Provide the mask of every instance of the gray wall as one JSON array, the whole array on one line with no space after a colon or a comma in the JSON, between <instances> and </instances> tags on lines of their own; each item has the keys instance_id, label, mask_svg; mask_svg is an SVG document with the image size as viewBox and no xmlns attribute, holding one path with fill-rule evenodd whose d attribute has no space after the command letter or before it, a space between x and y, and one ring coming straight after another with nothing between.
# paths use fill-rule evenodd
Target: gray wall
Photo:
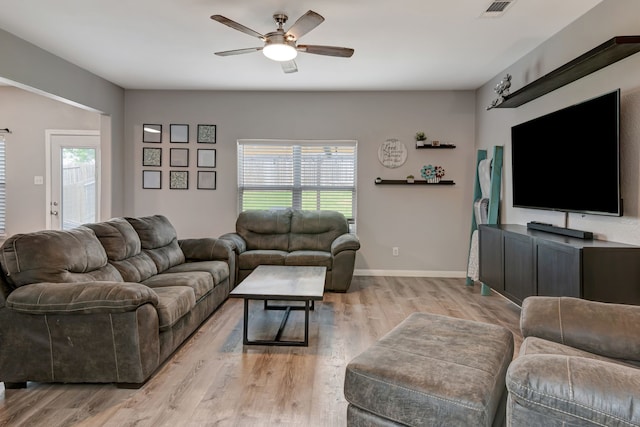
<instances>
[{"instance_id":1,"label":"gray wall","mask_svg":"<svg viewBox=\"0 0 640 427\"><path fill-rule=\"evenodd\" d=\"M357 231L363 245L357 260L357 269L379 274L394 270L394 274L461 276L466 269L475 155L474 116L475 99L473 91L412 92L229 92L139 91L126 91L125 137L127 144L126 161L126 210L137 216L163 212L174 223L180 236L188 237L205 235L214 236L233 230L237 214L236 201L236 140L248 138L301 139L354 139L358 141L358 192ZM142 126L146 123L163 124L163 190L142 190L142 146L155 147L159 144L142 144ZM409 174L420 175L420 168L429 163L445 166L447 179L454 179L458 185L448 187L408 186L374 186L376 176L388 179L403 179ZM214 191L196 190L196 148L217 148L218 189ZM168 190L170 147L190 148L190 190ZM378 161L377 148L388 138L396 138L405 143L409 152L407 163L398 169L386 169ZM422 129L430 138L457 144L456 150L416 150L413 135ZM200 124L217 124L217 145L195 144L196 126ZM170 144L168 132L170 123L190 125L191 140L189 144ZM399 247L399 257L392 257L393 246Z\"/></svg>"},{"instance_id":2,"label":"gray wall","mask_svg":"<svg viewBox=\"0 0 640 427\"><path fill-rule=\"evenodd\" d=\"M55 100L10 86L2 86L0 90L0 128L8 127L13 133L5 135L7 166L6 170L7 188L6 231L7 235L44 229L47 220L45 161L45 129L86 130L100 130L100 114L78 108ZM34 176L45 176L45 185L34 185Z\"/></svg>"},{"instance_id":3,"label":"gray wall","mask_svg":"<svg viewBox=\"0 0 640 427\"><path fill-rule=\"evenodd\" d=\"M621 149L622 191L625 213L623 217L569 214L568 227L594 232L598 238L636 244L640 244L639 198L640 178L638 171L640 162L640 52L515 109L494 109L487 112L486 108L496 96L492 89L506 73L513 75L511 90L516 90L615 36L640 34L640 2L633 0L606 0L516 63L506 69L477 91L476 107L477 129L477 146L486 148L501 144L505 146L505 162L501 222L525 224L529 221L540 221L564 226L564 214L548 211L513 208L511 196L511 172L510 133L511 126L550 112L595 97L620 87L622 95L621 110ZM544 162L545 156L553 155L553 147L548 147L541 141L540 161Z\"/></svg>"},{"instance_id":4,"label":"gray wall","mask_svg":"<svg viewBox=\"0 0 640 427\"><path fill-rule=\"evenodd\" d=\"M103 212L107 212L107 216L124 214L124 200L123 196L124 182L123 156L124 90L94 74L88 72L3 30L0 30L0 83L4 81L26 90L41 94L47 97L104 115L99 120L101 136L103 172L102 193L106 198L101 203ZM12 123L6 123L1 126L12 128Z\"/></svg>"}]
</instances>

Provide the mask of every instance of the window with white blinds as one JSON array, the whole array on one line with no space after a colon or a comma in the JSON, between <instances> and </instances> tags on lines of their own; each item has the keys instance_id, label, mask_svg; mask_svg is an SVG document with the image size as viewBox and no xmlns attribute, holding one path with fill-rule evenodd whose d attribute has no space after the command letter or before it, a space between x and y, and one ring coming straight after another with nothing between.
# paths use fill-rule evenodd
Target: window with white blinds
<instances>
[{"instance_id":1,"label":"window with white blinds","mask_svg":"<svg viewBox=\"0 0 640 427\"><path fill-rule=\"evenodd\" d=\"M5 235L6 233L5 223L6 201L6 194L5 153L5 140L4 136L0 135L0 236Z\"/></svg>"},{"instance_id":2,"label":"window with white blinds","mask_svg":"<svg viewBox=\"0 0 640 427\"><path fill-rule=\"evenodd\" d=\"M341 212L353 225L356 214L356 189L357 141L253 140L238 140L238 202L240 211L252 209L276 209L290 207L308 210L333 210Z\"/></svg>"}]
</instances>

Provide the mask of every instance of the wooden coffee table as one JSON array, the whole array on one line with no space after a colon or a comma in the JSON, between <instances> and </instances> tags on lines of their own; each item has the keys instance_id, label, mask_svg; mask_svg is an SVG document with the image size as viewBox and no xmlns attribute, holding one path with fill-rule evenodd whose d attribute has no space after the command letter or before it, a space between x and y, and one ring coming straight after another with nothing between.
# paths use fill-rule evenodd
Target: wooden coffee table
<instances>
[{"instance_id":1,"label":"wooden coffee table","mask_svg":"<svg viewBox=\"0 0 640 427\"><path fill-rule=\"evenodd\" d=\"M244 298L244 320L243 343L247 345L307 346L308 346L309 324L309 311L314 309L314 301L323 299L324 286L326 271L326 267L288 266L276 266L260 265L235 288L230 292L230 297ZM248 340L249 300L264 300L264 310L284 310L285 313L277 333L273 340ZM303 341L293 341L280 339L291 310L305 310L305 329ZM298 305L269 305L268 300L297 301L304 302L304 306Z\"/></svg>"}]
</instances>

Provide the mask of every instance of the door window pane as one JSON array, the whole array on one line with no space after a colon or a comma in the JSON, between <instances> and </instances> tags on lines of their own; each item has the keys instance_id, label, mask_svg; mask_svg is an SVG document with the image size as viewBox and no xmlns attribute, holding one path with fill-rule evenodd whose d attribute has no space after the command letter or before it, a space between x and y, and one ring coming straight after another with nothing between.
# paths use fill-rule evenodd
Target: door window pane
<instances>
[{"instance_id":1,"label":"door window pane","mask_svg":"<svg viewBox=\"0 0 640 427\"><path fill-rule=\"evenodd\" d=\"M62 148L62 229L68 230L83 224L97 221L96 164L96 150L92 148Z\"/></svg>"}]
</instances>

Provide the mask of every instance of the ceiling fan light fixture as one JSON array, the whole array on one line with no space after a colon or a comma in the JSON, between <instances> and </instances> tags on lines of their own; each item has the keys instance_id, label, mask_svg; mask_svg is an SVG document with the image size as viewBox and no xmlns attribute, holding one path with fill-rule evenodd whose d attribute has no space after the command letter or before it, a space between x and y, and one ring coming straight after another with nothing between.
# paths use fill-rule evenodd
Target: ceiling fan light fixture
<instances>
[{"instance_id":1,"label":"ceiling fan light fixture","mask_svg":"<svg viewBox=\"0 0 640 427\"><path fill-rule=\"evenodd\" d=\"M275 61L282 62L293 60L297 55L297 51L294 45L285 41L286 42L267 42L262 51L265 56L270 59Z\"/></svg>"}]
</instances>

